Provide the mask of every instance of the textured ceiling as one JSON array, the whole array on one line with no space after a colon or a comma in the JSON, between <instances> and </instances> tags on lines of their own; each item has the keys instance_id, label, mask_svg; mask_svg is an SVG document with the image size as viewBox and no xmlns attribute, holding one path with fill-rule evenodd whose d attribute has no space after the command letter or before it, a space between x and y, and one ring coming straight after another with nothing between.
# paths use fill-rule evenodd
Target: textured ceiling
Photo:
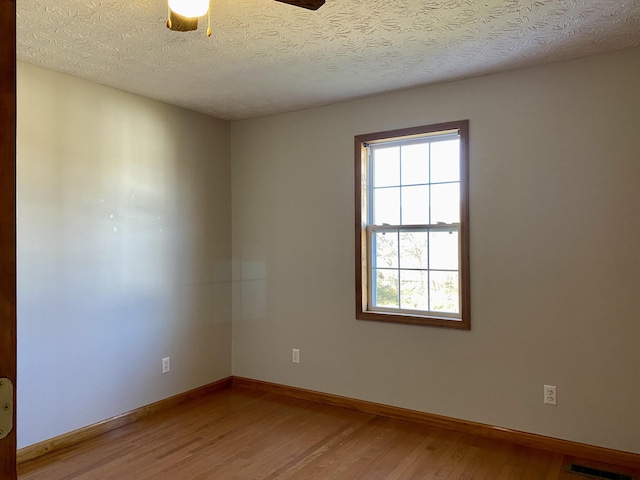
<instances>
[{"instance_id":1,"label":"textured ceiling","mask_svg":"<svg viewBox=\"0 0 640 480\"><path fill-rule=\"evenodd\" d=\"M229 120L280 113L388 91L566 59L640 45L640 0L330 0L315 12L268 0L212 0L212 37L206 37L206 19L202 19L197 32L173 32L166 28L166 0L17 0L18 56L20 60Z\"/></svg>"}]
</instances>

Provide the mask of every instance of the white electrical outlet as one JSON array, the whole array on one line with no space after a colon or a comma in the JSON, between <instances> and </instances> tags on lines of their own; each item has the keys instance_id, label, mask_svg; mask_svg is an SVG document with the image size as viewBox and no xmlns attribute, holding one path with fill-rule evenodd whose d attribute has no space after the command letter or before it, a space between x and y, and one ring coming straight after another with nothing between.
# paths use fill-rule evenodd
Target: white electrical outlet
<instances>
[{"instance_id":1,"label":"white electrical outlet","mask_svg":"<svg viewBox=\"0 0 640 480\"><path fill-rule=\"evenodd\" d=\"M546 385L544 385L544 403L546 404L553 405L557 405L557 399L556 386Z\"/></svg>"},{"instance_id":2,"label":"white electrical outlet","mask_svg":"<svg viewBox=\"0 0 640 480\"><path fill-rule=\"evenodd\" d=\"M300 350L295 348L293 349L292 350L292 363L300 364Z\"/></svg>"},{"instance_id":3,"label":"white electrical outlet","mask_svg":"<svg viewBox=\"0 0 640 480\"><path fill-rule=\"evenodd\" d=\"M166 357L162 359L162 373L165 374L170 372L170 357Z\"/></svg>"}]
</instances>

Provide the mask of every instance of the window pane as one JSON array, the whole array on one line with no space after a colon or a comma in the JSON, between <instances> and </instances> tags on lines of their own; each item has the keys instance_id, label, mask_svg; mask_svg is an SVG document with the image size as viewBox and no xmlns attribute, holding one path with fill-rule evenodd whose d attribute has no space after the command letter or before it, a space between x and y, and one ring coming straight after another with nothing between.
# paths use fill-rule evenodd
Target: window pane
<instances>
[{"instance_id":1,"label":"window pane","mask_svg":"<svg viewBox=\"0 0 640 480\"><path fill-rule=\"evenodd\" d=\"M452 313L459 313L458 294L458 272L438 272L430 271L430 282L431 310Z\"/></svg>"},{"instance_id":2,"label":"window pane","mask_svg":"<svg viewBox=\"0 0 640 480\"><path fill-rule=\"evenodd\" d=\"M420 268L424 269L428 268L428 235L426 231L422 232L404 232L400 233L400 268Z\"/></svg>"},{"instance_id":3,"label":"window pane","mask_svg":"<svg viewBox=\"0 0 640 480\"><path fill-rule=\"evenodd\" d=\"M395 147L375 148L373 157L374 171L374 187L389 186L395 186L400 185L400 146L393 146Z\"/></svg>"},{"instance_id":4,"label":"window pane","mask_svg":"<svg viewBox=\"0 0 640 480\"><path fill-rule=\"evenodd\" d=\"M435 224L439 222L450 223L458 223L460 218L460 200L459 183L454 183L450 184L431 185L431 223Z\"/></svg>"},{"instance_id":5,"label":"window pane","mask_svg":"<svg viewBox=\"0 0 640 480\"><path fill-rule=\"evenodd\" d=\"M374 306L385 307L399 307L398 270L374 270L376 279L374 298Z\"/></svg>"},{"instance_id":6,"label":"window pane","mask_svg":"<svg viewBox=\"0 0 640 480\"><path fill-rule=\"evenodd\" d=\"M435 142L431 143L431 183L446 182L457 182L460 178L460 162L459 139L447 141Z\"/></svg>"},{"instance_id":7,"label":"window pane","mask_svg":"<svg viewBox=\"0 0 640 480\"><path fill-rule=\"evenodd\" d=\"M458 232L431 232L429 239L429 268L433 269L450 270L458 270Z\"/></svg>"},{"instance_id":8,"label":"window pane","mask_svg":"<svg viewBox=\"0 0 640 480\"><path fill-rule=\"evenodd\" d=\"M395 187L393 188L385 188L375 189L374 194L374 218L373 223L377 225L381 225L385 223L392 225L396 225L400 224L400 188Z\"/></svg>"},{"instance_id":9,"label":"window pane","mask_svg":"<svg viewBox=\"0 0 640 480\"><path fill-rule=\"evenodd\" d=\"M425 184L429 183L429 143L419 144L404 146L402 148L402 156L401 160L402 170L401 176L403 185L418 184Z\"/></svg>"},{"instance_id":10,"label":"window pane","mask_svg":"<svg viewBox=\"0 0 640 480\"><path fill-rule=\"evenodd\" d=\"M429 186L413 186L411 187L402 187L402 225L408 225L425 224L429 223Z\"/></svg>"},{"instance_id":11,"label":"window pane","mask_svg":"<svg viewBox=\"0 0 640 480\"><path fill-rule=\"evenodd\" d=\"M400 270L401 282L400 286L401 294L401 308L408 309L423 310L427 311L429 307L428 294L428 273L424 271Z\"/></svg>"},{"instance_id":12,"label":"window pane","mask_svg":"<svg viewBox=\"0 0 640 480\"><path fill-rule=\"evenodd\" d=\"M374 268L398 268L398 232L376 232L374 235L375 246L376 250Z\"/></svg>"}]
</instances>

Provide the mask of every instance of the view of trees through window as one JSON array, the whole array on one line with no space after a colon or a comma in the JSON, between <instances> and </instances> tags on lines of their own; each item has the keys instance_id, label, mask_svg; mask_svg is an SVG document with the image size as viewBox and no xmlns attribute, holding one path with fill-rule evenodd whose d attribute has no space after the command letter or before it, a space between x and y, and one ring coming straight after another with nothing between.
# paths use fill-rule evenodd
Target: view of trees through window
<instances>
[{"instance_id":1,"label":"view of trees through window","mask_svg":"<svg viewBox=\"0 0 640 480\"><path fill-rule=\"evenodd\" d=\"M457 232L399 232L375 233L375 248L376 254L375 269L375 306L428 311L437 311L455 313L459 312L459 294L457 264ZM430 241L435 252L432 256L437 257L437 252L443 249L446 253L443 259L449 256L450 264L441 266L453 268L453 270L428 270L428 245ZM451 239L442 239L446 235ZM451 251L453 246L456 251Z\"/></svg>"}]
</instances>

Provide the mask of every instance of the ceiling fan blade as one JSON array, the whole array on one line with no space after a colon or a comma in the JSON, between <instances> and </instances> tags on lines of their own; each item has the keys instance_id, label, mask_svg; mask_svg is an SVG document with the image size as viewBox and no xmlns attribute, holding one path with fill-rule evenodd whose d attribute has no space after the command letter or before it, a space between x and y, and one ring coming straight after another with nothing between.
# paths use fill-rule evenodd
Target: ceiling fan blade
<instances>
[{"instance_id":1,"label":"ceiling fan blade","mask_svg":"<svg viewBox=\"0 0 640 480\"><path fill-rule=\"evenodd\" d=\"M172 30L185 32L188 31L196 30L198 25L198 18L188 18L178 14L171 10L169 10L169 17L167 20L167 27Z\"/></svg>"},{"instance_id":2,"label":"ceiling fan blade","mask_svg":"<svg viewBox=\"0 0 640 480\"><path fill-rule=\"evenodd\" d=\"M325 0L275 0L277 1L294 6L300 7L311 10L316 10L320 8L325 2Z\"/></svg>"}]
</instances>

